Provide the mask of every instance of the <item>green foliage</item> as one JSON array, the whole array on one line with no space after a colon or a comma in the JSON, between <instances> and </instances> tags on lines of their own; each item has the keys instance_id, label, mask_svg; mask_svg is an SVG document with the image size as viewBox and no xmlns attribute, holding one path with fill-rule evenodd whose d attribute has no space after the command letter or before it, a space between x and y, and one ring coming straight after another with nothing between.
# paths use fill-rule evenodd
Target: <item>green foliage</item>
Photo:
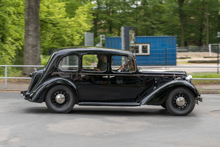
<instances>
[{"instance_id":1,"label":"green foliage","mask_svg":"<svg viewBox=\"0 0 220 147\"><path fill-rule=\"evenodd\" d=\"M84 34L84 32L89 31L92 26L90 22L92 18L90 14L91 9L93 5L89 3L79 7L76 9L74 17L71 18L67 17L66 8L65 10L66 4L60 0L42 0L41 3L40 17L41 27L41 50L43 54L47 55L49 49L54 49L67 46L71 46L80 45L80 44L83 40Z\"/></svg>"},{"instance_id":2,"label":"green foliage","mask_svg":"<svg viewBox=\"0 0 220 147\"><path fill-rule=\"evenodd\" d=\"M72 18L75 16L76 12L77 9L85 4L87 4L91 2L87 0L73 0L75 1L71 0L61 0L66 3L66 9L67 17Z\"/></svg>"},{"instance_id":3,"label":"green foliage","mask_svg":"<svg viewBox=\"0 0 220 147\"><path fill-rule=\"evenodd\" d=\"M98 60L96 55L84 55L83 58L82 62L83 66L92 66L92 63L97 62L98 62Z\"/></svg>"},{"instance_id":4,"label":"green foliage","mask_svg":"<svg viewBox=\"0 0 220 147\"><path fill-rule=\"evenodd\" d=\"M179 14L180 9L179 7L178 0L128 0L124 1L120 0L94 0L96 7L94 7L94 13L93 26L91 30L97 38L101 34L113 34L113 36L120 36L121 26L132 26L136 27L136 36L149 36L172 35L177 35L178 43L179 45L180 43L181 30ZM184 0L184 4L182 9L184 16L184 27L185 45L193 45L200 46L205 45L207 38L207 20L206 15L208 12L209 39L209 43L215 43L219 40L215 37L220 27L219 11L219 7L220 1L212 0ZM206 7L208 8L206 13Z\"/></svg>"},{"instance_id":5,"label":"green foliage","mask_svg":"<svg viewBox=\"0 0 220 147\"><path fill-rule=\"evenodd\" d=\"M8 69L8 77L20 77L22 74L22 68L10 67Z\"/></svg>"},{"instance_id":6,"label":"green foliage","mask_svg":"<svg viewBox=\"0 0 220 147\"><path fill-rule=\"evenodd\" d=\"M89 30L92 26L91 21L93 17L90 15L92 8L94 5L89 2L78 1L64 0L41 0L40 9L41 36L41 53L47 55L49 49L53 49L62 47L66 46L70 46L79 45L83 40L84 32ZM25 0L1 0L0 3L0 65L3 64L23 64L23 57L24 35L24 20ZM72 9L72 5L75 5L74 9ZM67 15L67 9L69 13ZM45 64L44 60L42 64ZM4 72L1 69L0 72Z\"/></svg>"},{"instance_id":7,"label":"green foliage","mask_svg":"<svg viewBox=\"0 0 220 147\"><path fill-rule=\"evenodd\" d=\"M219 16L220 14L220 7L219 9ZM219 4L220 2L220 0L219 0Z\"/></svg>"},{"instance_id":8,"label":"green foliage","mask_svg":"<svg viewBox=\"0 0 220 147\"><path fill-rule=\"evenodd\" d=\"M41 65L46 65L50 57L51 56L41 55Z\"/></svg>"},{"instance_id":9,"label":"green foliage","mask_svg":"<svg viewBox=\"0 0 220 147\"><path fill-rule=\"evenodd\" d=\"M10 64L13 62L16 55L17 50L22 50L23 46L24 38L24 0L13 0L7 1L9 0L1 0L0 3L0 65L3 64Z\"/></svg>"}]
</instances>

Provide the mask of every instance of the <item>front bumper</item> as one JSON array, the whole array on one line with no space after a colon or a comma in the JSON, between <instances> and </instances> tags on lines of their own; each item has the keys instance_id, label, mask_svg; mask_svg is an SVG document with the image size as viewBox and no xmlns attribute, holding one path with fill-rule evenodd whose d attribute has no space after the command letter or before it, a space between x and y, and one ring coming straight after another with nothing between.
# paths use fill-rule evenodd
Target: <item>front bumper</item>
<instances>
[{"instance_id":1,"label":"front bumper","mask_svg":"<svg viewBox=\"0 0 220 147\"><path fill-rule=\"evenodd\" d=\"M203 97L201 97L200 95L195 98L196 102L197 105L198 103L198 101L203 102Z\"/></svg>"},{"instance_id":2,"label":"front bumper","mask_svg":"<svg viewBox=\"0 0 220 147\"><path fill-rule=\"evenodd\" d=\"M27 91L21 91L21 97L24 97L25 100L31 101L30 96L29 92L28 94Z\"/></svg>"},{"instance_id":3,"label":"front bumper","mask_svg":"<svg viewBox=\"0 0 220 147\"><path fill-rule=\"evenodd\" d=\"M26 95L27 91L22 91L20 92L22 97Z\"/></svg>"}]
</instances>

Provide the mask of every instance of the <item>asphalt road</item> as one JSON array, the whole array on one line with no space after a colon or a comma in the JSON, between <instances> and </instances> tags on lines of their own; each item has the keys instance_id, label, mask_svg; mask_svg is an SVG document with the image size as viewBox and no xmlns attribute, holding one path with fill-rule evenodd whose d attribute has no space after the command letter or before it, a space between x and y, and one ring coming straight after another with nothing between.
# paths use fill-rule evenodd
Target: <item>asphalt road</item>
<instances>
[{"instance_id":1,"label":"asphalt road","mask_svg":"<svg viewBox=\"0 0 220 147\"><path fill-rule=\"evenodd\" d=\"M172 116L164 109L161 107L152 106L132 107L83 107L75 106L71 113L67 114L54 114L49 112L44 103L41 104L33 103L23 100L18 93L0 92L0 147L70 147L74 146L79 147L147 147L151 146L186 147L220 147L220 95L204 95L204 102L197 105L194 110L190 115L182 117Z\"/></svg>"}]
</instances>

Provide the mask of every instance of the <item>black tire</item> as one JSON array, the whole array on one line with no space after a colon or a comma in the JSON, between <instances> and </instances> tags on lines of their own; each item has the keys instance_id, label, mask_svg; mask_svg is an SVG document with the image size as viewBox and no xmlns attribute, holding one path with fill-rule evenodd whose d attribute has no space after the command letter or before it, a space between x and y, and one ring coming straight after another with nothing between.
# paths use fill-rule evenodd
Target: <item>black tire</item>
<instances>
[{"instance_id":1,"label":"black tire","mask_svg":"<svg viewBox=\"0 0 220 147\"><path fill-rule=\"evenodd\" d=\"M191 113L195 106L195 97L191 91L185 88L177 88L173 90L172 90L169 95L166 101L166 108L169 113L173 115L177 115L181 116L188 115L190 113ZM184 98L185 104L183 101L184 105L183 106L179 106L177 100L179 98Z\"/></svg>"},{"instance_id":2,"label":"black tire","mask_svg":"<svg viewBox=\"0 0 220 147\"><path fill-rule=\"evenodd\" d=\"M75 98L73 93L70 88L64 85L59 85L51 88L48 92L46 96L45 102L48 108L51 112L60 113L67 113L71 111L75 103ZM59 95L61 95L65 97L65 99L63 99L63 102L58 103L56 99L56 97Z\"/></svg>"}]
</instances>

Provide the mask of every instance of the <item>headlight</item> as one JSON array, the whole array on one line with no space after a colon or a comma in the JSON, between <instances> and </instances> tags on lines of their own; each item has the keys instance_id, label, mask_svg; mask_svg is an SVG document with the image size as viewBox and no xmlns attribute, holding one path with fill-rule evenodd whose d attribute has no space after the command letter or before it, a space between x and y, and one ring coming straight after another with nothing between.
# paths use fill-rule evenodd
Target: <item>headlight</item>
<instances>
[{"instance_id":1,"label":"headlight","mask_svg":"<svg viewBox=\"0 0 220 147\"><path fill-rule=\"evenodd\" d=\"M192 75L188 75L185 79L189 82L191 82L192 78Z\"/></svg>"},{"instance_id":2,"label":"headlight","mask_svg":"<svg viewBox=\"0 0 220 147\"><path fill-rule=\"evenodd\" d=\"M32 77L33 73L31 73L30 72L29 77Z\"/></svg>"}]
</instances>

